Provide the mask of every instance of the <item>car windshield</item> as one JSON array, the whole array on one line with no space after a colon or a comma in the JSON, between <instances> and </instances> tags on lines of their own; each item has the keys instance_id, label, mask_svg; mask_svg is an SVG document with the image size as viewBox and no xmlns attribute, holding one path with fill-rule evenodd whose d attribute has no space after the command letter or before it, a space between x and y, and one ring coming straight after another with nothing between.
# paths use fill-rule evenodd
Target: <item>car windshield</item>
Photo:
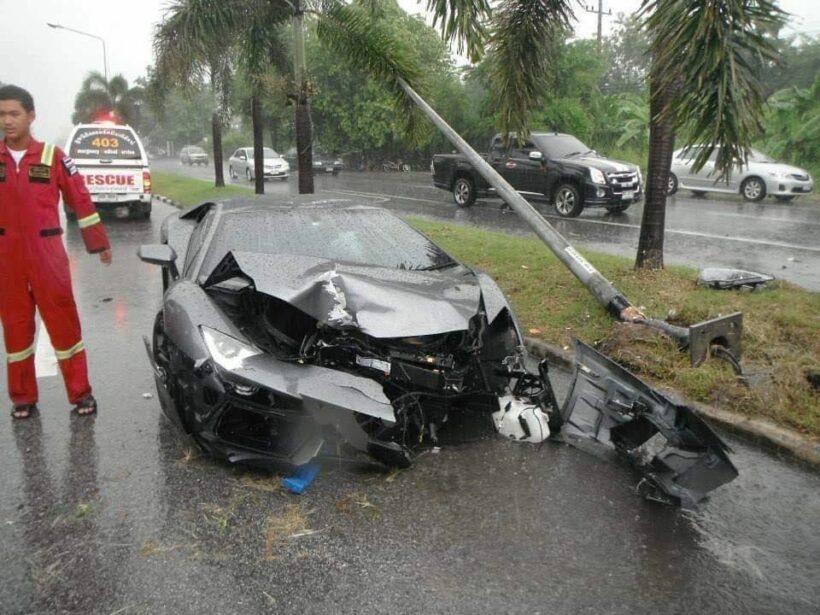
<instances>
[{"instance_id":1,"label":"car windshield","mask_svg":"<svg viewBox=\"0 0 820 615\"><path fill-rule=\"evenodd\" d=\"M236 250L276 255L308 256L340 262L369 265L397 269L430 270L444 268L456 264L450 256L428 239L388 212L368 209L322 209L305 207L300 209L267 211L234 212L223 217L216 231L199 275L207 277L229 251Z\"/></svg>"},{"instance_id":2,"label":"car windshield","mask_svg":"<svg viewBox=\"0 0 820 615\"><path fill-rule=\"evenodd\" d=\"M281 157L277 152L270 148L266 147L263 150L263 156L265 160L272 159L277 159ZM248 157L252 159L254 156L254 152L252 148L247 150Z\"/></svg>"},{"instance_id":3,"label":"car windshield","mask_svg":"<svg viewBox=\"0 0 820 615\"><path fill-rule=\"evenodd\" d=\"M765 163L775 163L776 161L770 157L763 153L753 149L750 151L749 160L751 161Z\"/></svg>"},{"instance_id":4,"label":"car windshield","mask_svg":"<svg viewBox=\"0 0 820 615\"><path fill-rule=\"evenodd\" d=\"M569 135L531 135L531 139L547 158L557 159L586 154L592 151L588 146L573 136Z\"/></svg>"},{"instance_id":5,"label":"car windshield","mask_svg":"<svg viewBox=\"0 0 820 615\"><path fill-rule=\"evenodd\" d=\"M139 144L136 136L132 129L127 127L92 126L78 129L74 135L69 145L69 156L74 159L139 160L142 156Z\"/></svg>"}]
</instances>

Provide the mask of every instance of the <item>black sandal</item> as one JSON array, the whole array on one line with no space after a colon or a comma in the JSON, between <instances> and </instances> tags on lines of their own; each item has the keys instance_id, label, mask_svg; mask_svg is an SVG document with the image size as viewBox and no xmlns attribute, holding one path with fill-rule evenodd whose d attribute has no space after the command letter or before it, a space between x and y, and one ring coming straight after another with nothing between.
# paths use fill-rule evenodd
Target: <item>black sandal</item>
<instances>
[{"instance_id":1,"label":"black sandal","mask_svg":"<svg viewBox=\"0 0 820 615\"><path fill-rule=\"evenodd\" d=\"M81 400L80 400L72 410L73 413L82 417L91 416L97 413L97 403L93 395L89 395Z\"/></svg>"},{"instance_id":2,"label":"black sandal","mask_svg":"<svg viewBox=\"0 0 820 615\"><path fill-rule=\"evenodd\" d=\"M11 415L13 419L18 420L23 420L31 418L39 412L39 410L36 404L20 404L18 405L14 405L11 411ZM21 416L17 416L16 413L26 413Z\"/></svg>"}]
</instances>

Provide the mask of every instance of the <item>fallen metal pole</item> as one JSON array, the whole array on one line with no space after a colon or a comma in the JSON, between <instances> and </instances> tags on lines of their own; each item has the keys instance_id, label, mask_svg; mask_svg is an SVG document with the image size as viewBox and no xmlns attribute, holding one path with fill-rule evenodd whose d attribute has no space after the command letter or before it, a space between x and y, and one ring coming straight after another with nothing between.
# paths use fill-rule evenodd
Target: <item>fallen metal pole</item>
<instances>
[{"instance_id":1,"label":"fallen metal pole","mask_svg":"<svg viewBox=\"0 0 820 615\"><path fill-rule=\"evenodd\" d=\"M734 361L733 365L738 371L741 347L742 314L735 313L688 327L682 327L660 320L647 318L641 311L630 303L628 299L571 245L565 238L452 128L436 112L430 105L400 77L399 84L425 114L466 158L503 200L524 220L552 251L557 257L594 296L601 306L617 318L625 322L642 324L659 330L676 341L682 349L689 349L692 366L700 365L706 358L710 348L715 345L724 347Z\"/></svg>"},{"instance_id":2,"label":"fallen metal pole","mask_svg":"<svg viewBox=\"0 0 820 615\"><path fill-rule=\"evenodd\" d=\"M495 189L497 193L535 232L547 245L558 258L594 296L605 309L621 320L632 322L647 319L626 298L621 292L617 289L588 261L528 202L498 173L452 128L442 119L430 105L403 80L399 78L400 85L428 117L469 161L480 175ZM681 329L682 334L686 334L686 329Z\"/></svg>"}]
</instances>

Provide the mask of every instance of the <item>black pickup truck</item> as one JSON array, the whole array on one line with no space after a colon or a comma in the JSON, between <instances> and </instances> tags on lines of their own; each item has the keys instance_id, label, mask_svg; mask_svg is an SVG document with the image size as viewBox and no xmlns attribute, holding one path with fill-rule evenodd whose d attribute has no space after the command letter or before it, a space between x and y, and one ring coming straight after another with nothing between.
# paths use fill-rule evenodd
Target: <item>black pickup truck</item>
<instances>
[{"instance_id":1,"label":"black pickup truck","mask_svg":"<svg viewBox=\"0 0 820 615\"><path fill-rule=\"evenodd\" d=\"M609 159L596 153L572 135L557 133L531 133L523 143L514 135L510 135L506 146L500 133L493 138L487 160L515 189L523 194L543 195L553 204L557 213L564 217L577 217L585 207L603 207L613 212L625 211L632 203L642 200L643 193L642 180L639 168L634 165ZM466 207L472 205L477 197L489 195L493 191L463 155L455 154L438 154L433 156L432 169L434 185L452 192L456 205Z\"/></svg>"}]
</instances>

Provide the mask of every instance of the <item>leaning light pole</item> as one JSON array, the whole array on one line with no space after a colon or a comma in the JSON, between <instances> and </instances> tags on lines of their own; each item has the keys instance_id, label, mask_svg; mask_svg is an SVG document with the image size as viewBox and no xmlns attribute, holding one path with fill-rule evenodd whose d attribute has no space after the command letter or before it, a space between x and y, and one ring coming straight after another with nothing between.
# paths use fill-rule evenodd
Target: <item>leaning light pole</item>
<instances>
[{"instance_id":1,"label":"leaning light pole","mask_svg":"<svg viewBox=\"0 0 820 615\"><path fill-rule=\"evenodd\" d=\"M560 260L593 295L601 306L621 321L646 325L660 330L677 341L681 347L689 349L692 365L696 366L703 362L713 345L723 348L722 356L728 359L739 373L740 341L742 326L742 316L739 312L684 328L659 320L648 318L637 308L560 234L557 230L468 144L405 80L399 77L397 81L407 94L431 121L450 141L497 193L533 230Z\"/></svg>"}]
</instances>

